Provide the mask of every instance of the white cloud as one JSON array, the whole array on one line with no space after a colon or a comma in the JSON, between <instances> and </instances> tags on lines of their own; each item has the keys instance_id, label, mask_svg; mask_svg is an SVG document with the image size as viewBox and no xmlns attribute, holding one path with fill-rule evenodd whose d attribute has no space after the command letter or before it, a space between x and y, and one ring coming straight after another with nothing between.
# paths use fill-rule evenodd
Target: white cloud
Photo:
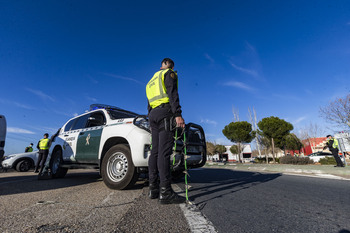
<instances>
[{"instance_id":1,"label":"white cloud","mask_svg":"<svg viewBox=\"0 0 350 233\"><path fill-rule=\"evenodd\" d=\"M250 49L250 51L256 55L257 55L256 50L250 43L246 41L245 44L246 42L246 47L249 52Z\"/></svg>"},{"instance_id":2,"label":"white cloud","mask_svg":"<svg viewBox=\"0 0 350 233\"><path fill-rule=\"evenodd\" d=\"M28 105L23 104L13 101L2 99L0 99L0 103L11 105L13 105L20 108L31 110L35 109L34 108Z\"/></svg>"},{"instance_id":3,"label":"white cloud","mask_svg":"<svg viewBox=\"0 0 350 233\"><path fill-rule=\"evenodd\" d=\"M212 120L206 119L201 119L200 123L211 124L216 126L217 124L217 122Z\"/></svg>"},{"instance_id":4,"label":"white cloud","mask_svg":"<svg viewBox=\"0 0 350 233\"><path fill-rule=\"evenodd\" d=\"M49 100L54 102L55 100L54 98L46 94L39 90L29 89L31 88L26 88L26 90L36 95L42 99L45 100Z\"/></svg>"},{"instance_id":5,"label":"white cloud","mask_svg":"<svg viewBox=\"0 0 350 233\"><path fill-rule=\"evenodd\" d=\"M214 60L209 54L205 53L204 55L206 59L213 63L216 62Z\"/></svg>"},{"instance_id":6,"label":"white cloud","mask_svg":"<svg viewBox=\"0 0 350 233\"><path fill-rule=\"evenodd\" d=\"M118 75L113 74L103 73L104 75L118 79L120 79L134 82L142 85L146 85L146 84L135 79L131 78Z\"/></svg>"},{"instance_id":7,"label":"white cloud","mask_svg":"<svg viewBox=\"0 0 350 233\"><path fill-rule=\"evenodd\" d=\"M225 83L222 85L226 86L230 86L235 87L246 90L251 91L255 89L241 82L236 81L232 81L230 82Z\"/></svg>"},{"instance_id":8,"label":"white cloud","mask_svg":"<svg viewBox=\"0 0 350 233\"><path fill-rule=\"evenodd\" d=\"M258 77L258 72L254 70L249 69L241 67L237 65L232 62L230 62L231 66L237 70L252 76L257 77Z\"/></svg>"},{"instance_id":9,"label":"white cloud","mask_svg":"<svg viewBox=\"0 0 350 233\"><path fill-rule=\"evenodd\" d=\"M95 79L90 76L89 77L90 81L94 84L98 84L99 82Z\"/></svg>"},{"instance_id":10,"label":"white cloud","mask_svg":"<svg viewBox=\"0 0 350 233\"><path fill-rule=\"evenodd\" d=\"M215 134L205 133L205 137L208 138L208 137L212 137L217 136Z\"/></svg>"},{"instance_id":11,"label":"white cloud","mask_svg":"<svg viewBox=\"0 0 350 233\"><path fill-rule=\"evenodd\" d=\"M306 118L307 120L307 116L303 116L298 118L294 121L293 120L293 124L297 124L305 120Z\"/></svg>"},{"instance_id":12,"label":"white cloud","mask_svg":"<svg viewBox=\"0 0 350 233\"><path fill-rule=\"evenodd\" d=\"M97 101L97 99L92 97L86 96L86 99L92 102L96 103Z\"/></svg>"},{"instance_id":13,"label":"white cloud","mask_svg":"<svg viewBox=\"0 0 350 233\"><path fill-rule=\"evenodd\" d=\"M226 138L217 138L213 141L217 144L224 145L226 146L227 145L232 145L233 143Z\"/></svg>"},{"instance_id":14,"label":"white cloud","mask_svg":"<svg viewBox=\"0 0 350 233\"><path fill-rule=\"evenodd\" d=\"M10 133L26 134L35 134L34 132L24 129L13 127L7 127L7 132Z\"/></svg>"},{"instance_id":15,"label":"white cloud","mask_svg":"<svg viewBox=\"0 0 350 233\"><path fill-rule=\"evenodd\" d=\"M302 99L296 96L291 95L279 94L273 94L273 97L280 99L289 100L297 101L301 101Z\"/></svg>"}]
</instances>

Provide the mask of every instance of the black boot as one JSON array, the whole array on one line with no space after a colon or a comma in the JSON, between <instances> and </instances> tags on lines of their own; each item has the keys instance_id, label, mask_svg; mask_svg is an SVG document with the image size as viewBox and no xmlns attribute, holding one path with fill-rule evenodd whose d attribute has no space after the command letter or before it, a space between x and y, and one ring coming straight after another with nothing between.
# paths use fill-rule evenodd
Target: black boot
<instances>
[{"instance_id":1,"label":"black boot","mask_svg":"<svg viewBox=\"0 0 350 233\"><path fill-rule=\"evenodd\" d=\"M150 199L155 199L159 197L159 185L158 183L154 184L153 183L151 184L150 182L149 187L149 195L148 195Z\"/></svg>"},{"instance_id":2,"label":"black boot","mask_svg":"<svg viewBox=\"0 0 350 233\"><path fill-rule=\"evenodd\" d=\"M171 187L161 187L160 191L160 195L159 200L160 204L177 204L184 203L186 200L187 199L175 193Z\"/></svg>"}]
</instances>

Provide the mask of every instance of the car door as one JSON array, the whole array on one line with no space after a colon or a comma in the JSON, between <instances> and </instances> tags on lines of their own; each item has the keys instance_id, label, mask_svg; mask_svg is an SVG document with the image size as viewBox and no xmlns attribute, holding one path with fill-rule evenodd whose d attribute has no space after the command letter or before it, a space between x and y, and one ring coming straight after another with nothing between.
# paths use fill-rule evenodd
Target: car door
<instances>
[{"instance_id":1,"label":"car door","mask_svg":"<svg viewBox=\"0 0 350 233\"><path fill-rule=\"evenodd\" d=\"M63 150L62 152L63 160L68 162L70 161L74 161L74 156L73 143L74 139L75 141L76 133L72 128L75 123L77 119L78 118L75 118L71 120L64 126L63 131L64 132L60 135L58 137L63 140L62 144L62 148Z\"/></svg>"},{"instance_id":2,"label":"car door","mask_svg":"<svg viewBox=\"0 0 350 233\"><path fill-rule=\"evenodd\" d=\"M102 111L98 111L90 114L88 118L87 117L87 122L84 129L79 132L77 141L76 150L76 154L75 159L80 163L85 163L94 164L98 163L98 158L102 132L104 128L106 123L106 117Z\"/></svg>"},{"instance_id":3,"label":"car door","mask_svg":"<svg viewBox=\"0 0 350 233\"><path fill-rule=\"evenodd\" d=\"M64 132L63 138L65 142L64 143L63 150L64 148L63 157L64 161L67 161L76 162L76 154L77 150L76 149L78 137L80 132L85 128L88 118L91 114L86 114L72 120L74 120L72 123L70 122L66 124L65 131L67 127L67 130L69 130ZM69 129L69 124L71 124L70 128Z\"/></svg>"}]
</instances>

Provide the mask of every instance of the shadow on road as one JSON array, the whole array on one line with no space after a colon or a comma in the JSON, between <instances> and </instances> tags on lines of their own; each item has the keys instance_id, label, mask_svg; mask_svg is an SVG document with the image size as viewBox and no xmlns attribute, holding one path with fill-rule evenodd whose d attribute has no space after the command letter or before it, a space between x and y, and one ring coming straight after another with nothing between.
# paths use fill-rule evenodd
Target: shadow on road
<instances>
[{"instance_id":1,"label":"shadow on road","mask_svg":"<svg viewBox=\"0 0 350 233\"><path fill-rule=\"evenodd\" d=\"M263 183L268 182L277 178L283 174L277 173L273 174L253 172L249 172L237 171L225 169L220 169L204 168L202 169L190 170L190 176L189 181L190 185L195 187L190 189L190 198L192 201L196 201L196 204L203 204L208 201L228 195L251 187Z\"/></svg>"},{"instance_id":2,"label":"shadow on road","mask_svg":"<svg viewBox=\"0 0 350 233\"><path fill-rule=\"evenodd\" d=\"M34 175L25 174L27 175L18 175L18 173L14 172L14 175L0 178L0 195L7 195L23 193L27 193L41 191L51 190L69 187L83 185L91 183L98 182L102 180L98 172L89 172L73 173L69 173L63 178L58 179L40 180L37 179L37 175L33 174Z\"/></svg>"}]
</instances>

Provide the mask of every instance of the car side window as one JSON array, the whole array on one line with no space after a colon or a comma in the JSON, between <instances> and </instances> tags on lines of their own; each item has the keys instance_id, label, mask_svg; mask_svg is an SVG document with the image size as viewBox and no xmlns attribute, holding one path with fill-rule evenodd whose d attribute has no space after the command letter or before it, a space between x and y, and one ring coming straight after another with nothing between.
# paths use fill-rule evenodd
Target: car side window
<instances>
[{"instance_id":1,"label":"car side window","mask_svg":"<svg viewBox=\"0 0 350 233\"><path fill-rule=\"evenodd\" d=\"M88 127L92 127L104 125L106 124L106 120L104 115L103 112L95 112L93 113L92 113L88 119L88 122L86 126L88 129Z\"/></svg>"},{"instance_id":2,"label":"car side window","mask_svg":"<svg viewBox=\"0 0 350 233\"><path fill-rule=\"evenodd\" d=\"M72 127L72 126L76 119L72 119L74 120L69 121L66 125L64 129L64 131L70 131Z\"/></svg>"},{"instance_id":3,"label":"car side window","mask_svg":"<svg viewBox=\"0 0 350 233\"><path fill-rule=\"evenodd\" d=\"M75 123L72 128L71 130L73 130L85 128L87 121L90 115L91 114L87 114L85 115L84 115L76 119Z\"/></svg>"}]
</instances>

